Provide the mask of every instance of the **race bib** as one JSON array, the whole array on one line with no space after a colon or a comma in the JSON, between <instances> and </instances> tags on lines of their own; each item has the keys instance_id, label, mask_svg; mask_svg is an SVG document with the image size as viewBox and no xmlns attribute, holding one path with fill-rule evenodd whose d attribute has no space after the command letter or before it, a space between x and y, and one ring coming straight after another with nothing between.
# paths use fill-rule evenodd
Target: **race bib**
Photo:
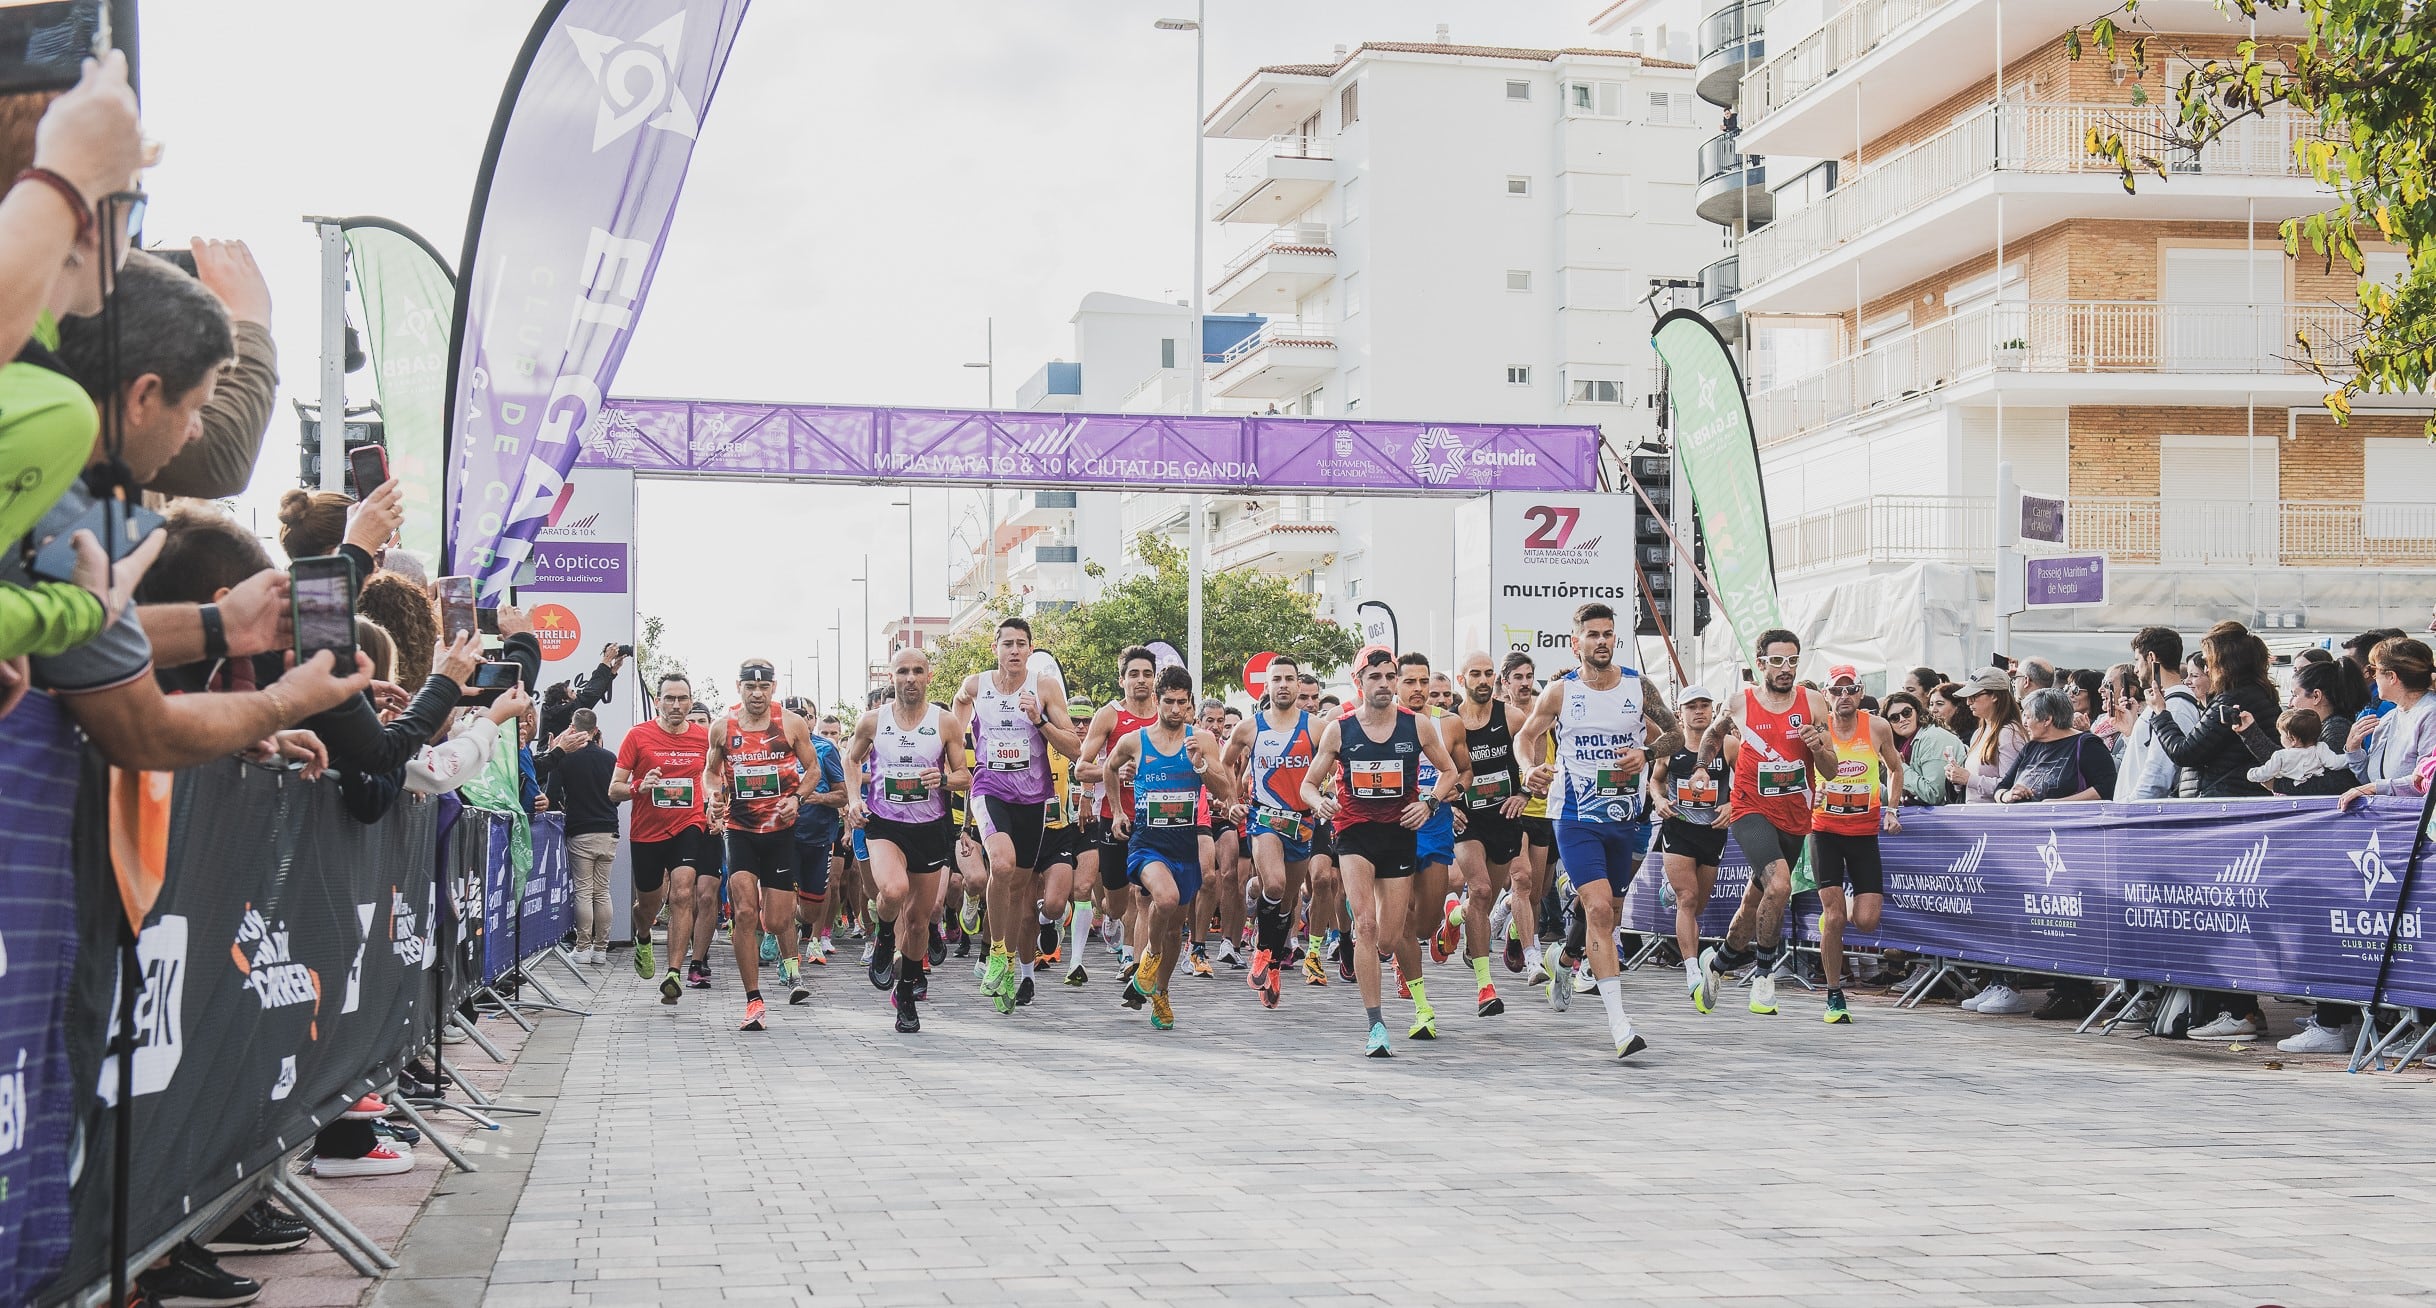
<instances>
[{"instance_id":1,"label":"race bib","mask_svg":"<svg viewBox=\"0 0 2436 1308\"><path fill-rule=\"evenodd\" d=\"M757 765L738 765L733 768L735 798L747 800L778 797L785 787L777 765Z\"/></svg>"},{"instance_id":2,"label":"race bib","mask_svg":"<svg viewBox=\"0 0 2436 1308\"><path fill-rule=\"evenodd\" d=\"M662 778L649 788L649 797L652 807L664 809L691 809L695 803L695 779L688 777L675 778Z\"/></svg>"},{"instance_id":3,"label":"race bib","mask_svg":"<svg viewBox=\"0 0 2436 1308\"><path fill-rule=\"evenodd\" d=\"M1867 815L1872 809L1873 788L1867 785L1842 782L1829 782L1822 789L1822 811L1830 815L1845 816Z\"/></svg>"},{"instance_id":4,"label":"race bib","mask_svg":"<svg viewBox=\"0 0 2436 1308\"><path fill-rule=\"evenodd\" d=\"M1404 791L1404 767L1401 759L1352 760L1348 763L1349 780L1354 798L1371 799L1402 797Z\"/></svg>"},{"instance_id":5,"label":"race bib","mask_svg":"<svg viewBox=\"0 0 2436 1308\"><path fill-rule=\"evenodd\" d=\"M1488 808L1497 806L1516 792L1511 773L1501 769L1491 773L1474 775L1468 793L1470 807Z\"/></svg>"},{"instance_id":6,"label":"race bib","mask_svg":"<svg viewBox=\"0 0 2436 1308\"><path fill-rule=\"evenodd\" d=\"M1259 829L1275 834L1291 842L1308 843L1312 835L1312 825L1303 814L1293 811L1262 807L1254 809L1253 822Z\"/></svg>"},{"instance_id":7,"label":"race bib","mask_svg":"<svg viewBox=\"0 0 2436 1308\"><path fill-rule=\"evenodd\" d=\"M882 797L891 802L903 804L919 803L928 799L932 792L924 781L921 769L906 767L889 769L882 775Z\"/></svg>"},{"instance_id":8,"label":"race bib","mask_svg":"<svg viewBox=\"0 0 2436 1308\"><path fill-rule=\"evenodd\" d=\"M1693 808L1707 808L1716 806L1719 799L1719 790L1715 781L1705 770L1677 781L1674 787L1675 801L1679 806Z\"/></svg>"},{"instance_id":9,"label":"race bib","mask_svg":"<svg viewBox=\"0 0 2436 1308\"><path fill-rule=\"evenodd\" d=\"M1146 825L1158 828L1188 827L1194 825L1199 794L1197 790L1145 792L1141 796Z\"/></svg>"},{"instance_id":10,"label":"race bib","mask_svg":"<svg viewBox=\"0 0 2436 1308\"><path fill-rule=\"evenodd\" d=\"M989 745L986 760L988 771L1024 771L1029 769L1033 756L1030 742L1020 738L993 737Z\"/></svg>"},{"instance_id":11,"label":"race bib","mask_svg":"<svg viewBox=\"0 0 2436 1308\"><path fill-rule=\"evenodd\" d=\"M1759 762L1757 775L1758 793L1763 797L1780 797L1807 794L1807 764L1796 760L1763 760Z\"/></svg>"},{"instance_id":12,"label":"race bib","mask_svg":"<svg viewBox=\"0 0 2436 1308\"><path fill-rule=\"evenodd\" d=\"M1602 799L1622 798L1636 790L1638 772L1627 772L1619 768L1603 767L1595 770L1593 776L1592 797Z\"/></svg>"}]
</instances>

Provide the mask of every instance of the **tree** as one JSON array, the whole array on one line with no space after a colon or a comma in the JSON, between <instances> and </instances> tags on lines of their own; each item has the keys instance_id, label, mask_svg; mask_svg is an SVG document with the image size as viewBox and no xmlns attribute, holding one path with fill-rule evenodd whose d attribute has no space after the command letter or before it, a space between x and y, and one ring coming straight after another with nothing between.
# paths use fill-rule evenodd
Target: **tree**
<instances>
[{"instance_id":1,"label":"tree","mask_svg":"<svg viewBox=\"0 0 2436 1308\"><path fill-rule=\"evenodd\" d=\"M2406 254L2407 270L2394 286L2363 281L2357 294L2358 333L2338 343L2295 334L2300 358L2333 388L2324 403L2337 422L2346 422L2357 393L2425 391L2436 377L2436 168L2431 167L2431 132L2436 130L2436 8L2413 0L2219 0L2219 8L2254 18L2260 9L2301 10L2308 32L2291 47L2242 40L2233 59L2197 58L2171 91L2170 121L2155 133L2089 130L2084 147L2119 167L2126 190L2135 189L2142 172L2168 178L2167 160L2187 156L2242 122L2286 105L2314 127L2294 147L2297 164L2336 193L2336 204L2319 213L2280 224L2287 254L2298 255L2304 243L2331 268L2338 259L2356 274L2365 270L2361 234L2376 232ZM2108 59L2145 74L2153 59L2153 31L2134 0L2125 0L2119 9L2066 36L2067 56L2080 59L2085 41ZM2424 428L2436 440L2436 415Z\"/></svg>"},{"instance_id":2,"label":"tree","mask_svg":"<svg viewBox=\"0 0 2436 1308\"><path fill-rule=\"evenodd\" d=\"M636 661L647 687L655 696L660 677L671 674L692 678L683 659L665 648L665 622L658 616L640 615L640 634L636 643Z\"/></svg>"}]
</instances>

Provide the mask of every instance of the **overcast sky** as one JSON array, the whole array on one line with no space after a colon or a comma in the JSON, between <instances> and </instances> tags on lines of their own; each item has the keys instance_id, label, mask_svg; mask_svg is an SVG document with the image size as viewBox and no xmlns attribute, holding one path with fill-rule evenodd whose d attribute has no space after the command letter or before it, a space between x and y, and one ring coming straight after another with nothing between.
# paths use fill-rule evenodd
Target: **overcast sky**
<instances>
[{"instance_id":1,"label":"overcast sky","mask_svg":"<svg viewBox=\"0 0 2436 1308\"><path fill-rule=\"evenodd\" d=\"M1191 15L1189 0L924 0L916 5L763 0L747 16L706 124L658 277L613 394L980 407L984 320L995 319L1000 403L1045 359L1072 356L1068 317L1092 290L1168 299L1190 294L1192 37L1152 30L1154 17ZM538 5L497 0L417 0L409 5L286 0L206 4L147 5L142 30L146 130L168 150L147 181L151 241L202 235L247 238L272 280L283 377L281 404L246 507L267 530L278 491L296 483L294 397L316 395L318 249L303 214L380 214L415 228L456 261L477 164L507 70ZM885 491L646 482L640 504L639 607L669 620L672 646L701 669L731 669L747 648L809 656L842 609L851 648L863 589L847 582L871 548L874 618L895 616L905 589L904 516ZM1444 22L1457 42L1542 46L1584 44L1595 0L1210 0L1208 96L1215 101L1258 64L1326 61L1334 44L1426 39ZM1210 175L1224 173L1248 146L1227 140L1209 144ZM1211 259L1232 248L1213 230Z\"/></svg>"}]
</instances>

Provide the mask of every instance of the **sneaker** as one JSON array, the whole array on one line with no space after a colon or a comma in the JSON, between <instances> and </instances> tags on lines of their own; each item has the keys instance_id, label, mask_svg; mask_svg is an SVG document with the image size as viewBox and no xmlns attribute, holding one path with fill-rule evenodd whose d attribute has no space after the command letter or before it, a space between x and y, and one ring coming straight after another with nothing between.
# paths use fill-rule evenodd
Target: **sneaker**
<instances>
[{"instance_id":1,"label":"sneaker","mask_svg":"<svg viewBox=\"0 0 2436 1308\"><path fill-rule=\"evenodd\" d=\"M1839 992L1832 992L1828 995L1823 1013L1823 1022L1830 1025L1841 1024L1850 1024L1852 1020L1844 996Z\"/></svg>"},{"instance_id":2,"label":"sneaker","mask_svg":"<svg viewBox=\"0 0 2436 1308\"><path fill-rule=\"evenodd\" d=\"M2116 1020L2123 1026L2138 1027L2147 1025L2155 1015L2156 1003L2152 997L2142 996L2129 1005Z\"/></svg>"},{"instance_id":3,"label":"sneaker","mask_svg":"<svg viewBox=\"0 0 2436 1308\"><path fill-rule=\"evenodd\" d=\"M947 957L947 943L943 932L940 927L934 924L930 931L928 958L930 965L936 967ZM970 933L967 933L967 942L969 945Z\"/></svg>"},{"instance_id":4,"label":"sneaker","mask_svg":"<svg viewBox=\"0 0 2436 1308\"><path fill-rule=\"evenodd\" d=\"M1082 959L1078 956L1063 976L1063 983L1070 987L1080 987L1088 983L1088 974Z\"/></svg>"},{"instance_id":5,"label":"sneaker","mask_svg":"<svg viewBox=\"0 0 2436 1308\"><path fill-rule=\"evenodd\" d=\"M1574 990L1574 972L1560 963L1547 969L1547 1000L1553 1011L1562 1012L1569 1010Z\"/></svg>"},{"instance_id":6,"label":"sneaker","mask_svg":"<svg viewBox=\"0 0 2436 1308\"><path fill-rule=\"evenodd\" d=\"M1302 965L1306 986L1324 987L1329 984L1326 968L1317 950L1305 950Z\"/></svg>"},{"instance_id":7,"label":"sneaker","mask_svg":"<svg viewBox=\"0 0 2436 1308\"><path fill-rule=\"evenodd\" d=\"M1204 950L1196 945L1191 956L1191 969L1194 976L1205 979L1214 977L1214 970Z\"/></svg>"},{"instance_id":8,"label":"sneaker","mask_svg":"<svg viewBox=\"0 0 2436 1308\"><path fill-rule=\"evenodd\" d=\"M207 1251L217 1254L266 1254L299 1248L310 1239L310 1227L265 1200L254 1204L203 1246Z\"/></svg>"},{"instance_id":9,"label":"sneaker","mask_svg":"<svg viewBox=\"0 0 2436 1308\"><path fill-rule=\"evenodd\" d=\"M766 1011L764 1001L760 999L750 999L746 1002L743 1019L738 1027L742 1031L761 1031L765 1029L764 1019Z\"/></svg>"},{"instance_id":10,"label":"sneaker","mask_svg":"<svg viewBox=\"0 0 2436 1308\"><path fill-rule=\"evenodd\" d=\"M910 993L901 990L892 995L892 1002L895 1008L894 1028L900 1034L916 1034L922 1029L917 1009L917 1002Z\"/></svg>"},{"instance_id":11,"label":"sneaker","mask_svg":"<svg viewBox=\"0 0 2436 1308\"><path fill-rule=\"evenodd\" d=\"M864 962L866 967L867 979L874 989L884 991L891 989L895 981L895 960L892 951L881 951L867 944Z\"/></svg>"},{"instance_id":12,"label":"sneaker","mask_svg":"<svg viewBox=\"0 0 2436 1308\"><path fill-rule=\"evenodd\" d=\"M1060 924L1057 920L1039 924L1036 954L1047 955L1056 953L1060 943ZM1045 900L1036 904L1036 918L1045 912Z\"/></svg>"},{"instance_id":13,"label":"sneaker","mask_svg":"<svg viewBox=\"0 0 2436 1308\"><path fill-rule=\"evenodd\" d=\"M1477 1015L1483 1018L1502 1014L1505 1010L1504 1001L1499 997L1493 985L1481 985L1477 997Z\"/></svg>"},{"instance_id":14,"label":"sneaker","mask_svg":"<svg viewBox=\"0 0 2436 1308\"><path fill-rule=\"evenodd\" d=\"M1265 981L1259 991L1262 1005L1273 1010L1279 1006L1282 980L1282 968L1272 966L1267 972Z\"/></svg>"},{"instance_id":15,"label":"sneaker","mask_svg":"<svg viewBox=\"0 0 2436 1308\"><path fill-rule=\"evenodd\" d=\"M343 1120L367 1121L387 1117L390 1111L390 1107L376 1095L366 1095L359 1099L346 1111L340 1115Z\"/></svg>"},{"instance_id":16,"label":"sneaker","mask_svg":"<svg viewBox=\"0 0 2436 1308\"><path fill-rule=\"evenodd\" d=\"M2318 1025L2312 1016L2300 1032L2279 1042L2277 1047L2280 1052L2304 1054L2336 1054L2347 1053L2355 1046L2359 1026L2331 1027Z\"/></svg>"},{"instance_id":17,"label":"sneaker","mask_svg":"<svg viewBox=\"0 0 2436 1308\"><path fill-rule=\"evenodd\" d=\"M1353 956L1353 943L1350 934L1338 936L1338 946L1336 952L1336 962L1337 970L1342 981L1352 985L1357 979Z\"/></svg>"},{"instance_id":18,"label":"sneaker","mask_svg":"<svg viewBox=\"0 0 2436 1308\"><path fill-rule=\"evenodd\" d=\"M977 898L969 894L965 898L960 909L958 923L963 933L968 936L977 933L981 928L982 902Z\"/></svg>"},{"instance_id":19,"label":"sneaker","mask_svg":"<svg viewBox=\"0 0 2436 1308\"><path fill-rule=\"evenodd\" d=\"M1525 980L1525 985L1535 987L1549 984L1550 974L1544 953L1529 955L1527 959L1528 970Z\"/></svg>"},{"instance_id":20,"label":"sneaker","mask_svg":"<svg viewBox=\"0 0 2436 1308\"><path fill-rule=\"evenodd\" d=\"M970 933L959 933L955 942L953 956L959 958L969 957L972 951L974 935Z\"/></svg>"},{"instance_id":21,"label":"sneaker","mask_svg":"<svg viewBox=\"0 0 2436 1308\"><path fill-rule=\"evenodd\" d=\"M1371 1026L1367 1037L1365 1052L1367 1057L1376 1058L1385 1058L1392 1057L1388 1031L1383 1022L1374 1022Z\"/></svg>"},{"instance_id":22,"label":"sneaker","mask_svg":"<svg viewBox=\"0 0 2436 1308\"><path fill-rule=\"evenodd\" d=\"M142 1273L137 1280L144 1294L164 1308L224 1308L251 1303L260 1296L263 1287L256 1281L224 1271L212 1255L189 1239L174 1246L165 1264Z\"/></svg>"},{"instance_id":23,"label":"sneaker","mask_svg":"<svg viewBox=\"0 0 2436 1308\"><path fill-rule=\"evenodd\" d=\"M1776 1000L1774 977L1765 973L1753 975L1750 985L1748 1012L1761 1015L1775 1015L1778 1011Z\"/></svg>"},{"instance_id":24,"label":"sneaker","mask_svg":"<svg viewBox=\"0 0 2436 1308\"><path fill-rule=\"evenodd\" d=\"M1011 992L1014 970L1014 965L1009 955L1001 949L993 948L981 966L980 990L983 995L995 999L1004 991Z\"/></svg>"},{"instance_id":25,"label":"sneaker","mask_svg":"<svg viewBox=\"0 0 2436 1308\"><path fill-rule=\"evenodd\" d=\"M1219 961L1234 970L1245 970L1248 965L1243 955L1239 952L1235 941L1229 940L1221 942Z\"/></svg>"},{"instance_id":26,"label":"sneaker","mask_svg":"<svg viewBox=\"0 0 2436 1308\"><path fill-rule=\"evenodd\" d=\"M1711 960L1708 952L1704 951L1701 957L1693 962L1686 970L1686 980L1687 993L1697 1012L1706 1015L1714 1010L1716 976L1709 966Z\"/></svg>"},{"instance_id":27,"label":"sneaker","mask_svg":"<svg viewBox=\"0 0 2436 1308\"><path fill-rule=\"evenodd\" d=\"M1423 1000L1416 1003L1413 1026L1408 1032L1408 1039L1417 1040L1435 1040L1437 1036L1434 1007Z\"/></svg>"},{"instance_id":28,"label":"sneaker","mask_svg":"<svg viewBox=\"0 0 2436 1308\"><path fill-rule=\"evenodd\" d=\"M1959 1001L1958 1008L1975 1012L2001 987L1990 985Z\"/></svg>"},{"instance_id":29,"label":"sneaker","mask_svg":"<svg viewBox=\"0 0 2436 1308\"><path fill-rule=\"evenodd\" d=\"M1138 977L1126 981L1121 997L1121 1005L1128 1010L1139 1011L1149 999L1149 995L1140 988Z\"/></svg>"},{"instance_id":30,"label":"sneaker","mask_svg":"<svg viewBox=\"0 0 2436 1308\"><path fill-rule=\"evenodd\" d=\"M1266 992L1268 975L1274 970L1274 960L1270 950L1256 949L1253 954L1247 978L1248 986L1257 992Z\"/></svg>"},{"instance_id":31,"label":"sneaker","mask_svg":"<svg viewBox=\"0 0 2436 1308\"><path fill-rule=\"evenodd\" d=\"M1017 1006L1028 1006L1034 1001L1036 990L1035 980L1031 977L1021 977L1014 991L1014 1001Z\"/></svg>"},{"instance_id":32,"label":"sneaker","mask_svg":"<svg viewBox=\"0 0 2436 1308\"><path fill-rule=\"evenodd\" d=\"M1450 893L1443 904L1441 925L1430 940L1430 955L1433 961L1445 963L1461 945L1462 928L1460 919L1461 897Z\"/></svg>"},{"instance_id":33,"label":"sneaker","mask_svg":"<svg viewBox=\"0 0 2436 1308\"><path fill-rule=\"evenodd\" d=\"M860 959L861 963L867 966L871 963L876 952L876 944L870 940L866 940L862 948Z\"/></svg>"},{"instance_id":34,"label":"sneaker","mask_svg":"<svg viewBox=\"0 0 2436 1308\"><path fill-rule=\"evenodd\" d=\"M2214 1020L2204 1026L2192 1028L2188 1033L2188 1038L2204 1040L2239 1040L2253 1038L2258 1034L2256 1024L2248 1017L2237 1017L2230 1013L2220 1012Z\"/></svg>"},{"instance_id":35,"label":"sneaker","mask_svg":"<svg viewBox=\"0 0 2436 1308\"><path fill-rule=\"evenodd\" d=\"M1974 1011L1982 1015L2021 1015L2036 1011L2038 1004L2026 995L2008 986L1999 985L1991 987Z\"/></svg>"},{"instance_id":36,"label":"sneaker","mask_svg":"<svg viewBox=\"0 0 2436 1308\"><path fill-rule=\"evenodd\" d=\"M758 953L760 963L764 966L773 966L779 963L779 943L776 935L765 930L761 935Z\"/></svg>"},{"instance_id":37,"label":"sneaker","mask_svg":"<svg viewBox=\"0 0 2436 1308\"><path fill-rule=\"evenodd\" d=\"M926 969L916 977L913 987L913 997L919 1002L928 1002L928 991L929 973Z\"/></svg>"},{"instance_id":38,"label":"sneaker","mask_svg":"<svg viewBox=\"0 0 2436 1308\"><path fill-rule=\"evenodd\" d=\"M1173 1029L1175 1022L1174 1014L1167 993L1163 990L1150 998L1151 1016L1151 1023L1154 1029L1164 1031Z\"/></svg>"},{"instance_id":39,"label":"sneaker","mask_svg":"<svg viewBox=\"0 0 2436 1308\"><path fill-rule=\"evenodd\" d=\"M790 966L784 969L784 979L789 988L789 1004L794 1005L807 1004L813 995L803 980L800 968L793 966L790 959Z\"/></svg>"},{"instance_id":40,"label":"sneaker","mask_svg":"<svg viewBox=\"0 0 2436 1308\"><path fill-rule=\"evenodd\" d=\"M1520 974L1523 963L1523 951L1520 939L1509 935L1506 939L1503 954L1503 961L1507 971L1511 974Z\"/></svg>"},{"instance_id":41,"label":"sneaker","mask_svg":"<svg viewBox=\"0 0 2436 1308\"><path fill-rule=\"evenodd\" d=\"M662 1005L673 1005L677 1003L682 992L682 986L677 972L672 968L662 979L659 987Z\"/></svg>"},{"instance_id":42,"label":"sneaker","mask_svg":"<svg viewBox=\"0 0 2436 1308\"><path fill-rule=\"evenodd\" d=\"M708 989L711 984L711 975L706 963L698 959L689 963L687 972L686 985L692 989Z\"/></svg>"},{"instance_id":43,"label":"sneaker","mask_svg":"<svg viewBox=\"0 0 2436 1308\"><path fill-rule=\"evenodd\" d=\"M359 1158L315 1157L309 1165L309 1174L318 1178L344 1178L394 1175L412 1170L414 1157L409 1149L393 1145L376 1143L371 1151Z\"/></svg>"},{"instance_id":44,"label":"sneaker","mask_svg":"<svg viewBox=\"0 0 2436 1308\"><path fill-rule=\"evenodd\" d=\"M633 965L638 978L649 980L656 969L652 945L647 937L635 943Z\"/></svg>"},{"instance_id":45,"label":"sneaker","mask_svg":"<svg viewBox=\"0 0 2436 1308\"><path fill-rule=\"evenodd\" d=\"M1626 1038L1615 1044L1615 1056L1618 1061L1624 1060L1637 1053L1644 1051L1648 1047L1645 1039L1636 1032L1628 1030Z\"/></svg>"}]
</instances>

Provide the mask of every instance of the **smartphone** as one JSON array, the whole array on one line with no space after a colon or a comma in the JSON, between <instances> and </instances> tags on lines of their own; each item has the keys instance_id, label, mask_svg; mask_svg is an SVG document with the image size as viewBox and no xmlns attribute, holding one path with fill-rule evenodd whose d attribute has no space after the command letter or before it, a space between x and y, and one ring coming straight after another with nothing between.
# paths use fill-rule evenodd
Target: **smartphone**
<instances>
[{"instance_id":1,"label":"smartphone","mask_svg":"<svg viewBox=\"0 0 2436 1308\"><path fill-rule=\"evenodd\" d=\"M476 609L477 626L480 634L490 636L499 635L498 610L495 606Z\"/></svg>"},{"instance_id":2,"label":"smartphone","mask_svg":"<svg viewBox=\"0 0 2436 1308\"><path fill-rule=\"evenodd\" d=\"M36 576L49 581L73 582L77 560L72 538L78 530L89 530L115 562L125 558L164 522L159 514L114 498L97 501L68 526L41 543L31 569Z\"/></svg>"},{"instance_id":3,"label":"smartphone","mask_svg":"<svg viewBox=\"0 0 2436 1308\"><path fill-rule=\"evenodd\" d=\"M474 705L485 705L495 702L502 693L518 684L522 670L518 663L493 661L479 664L474 671L461 702Z\"/></svg>"},{"instance_id":4,"label":"smartphone","mask_svg":"<svg viewBox=\"0 0 2436 1308\"><path fill-rule=\"evenodd\" d=\"M348 465L354 483L356 498L360 500L367 497L390 479L385 449L379 445L368 444L350 448L347 453Z\"/></svg>"},{"instance_id":5,"label":"smartphone","mask_svg":"<svg viewBox=\"0 0 2436 1308\"><path fill-rule=\"evenodd\" d=\"M353 671L356 648L351 562L344 556L335 555L297 560L291 565L291 598L296 656L300 665L321 650L331 650L343 675Z\"/></svg>"},{"instance_id":6,"label":"smartphone","mask_svg":"<svg viewBox=\"0 0 2436 1308\"><path fill-rule=\"evenodd\" d=\"M439 596L442 612L442 640L453 642L459 635L477 631L475 579L469 576L444 576L438 580Z\"/></svg>"}]
</instances>

